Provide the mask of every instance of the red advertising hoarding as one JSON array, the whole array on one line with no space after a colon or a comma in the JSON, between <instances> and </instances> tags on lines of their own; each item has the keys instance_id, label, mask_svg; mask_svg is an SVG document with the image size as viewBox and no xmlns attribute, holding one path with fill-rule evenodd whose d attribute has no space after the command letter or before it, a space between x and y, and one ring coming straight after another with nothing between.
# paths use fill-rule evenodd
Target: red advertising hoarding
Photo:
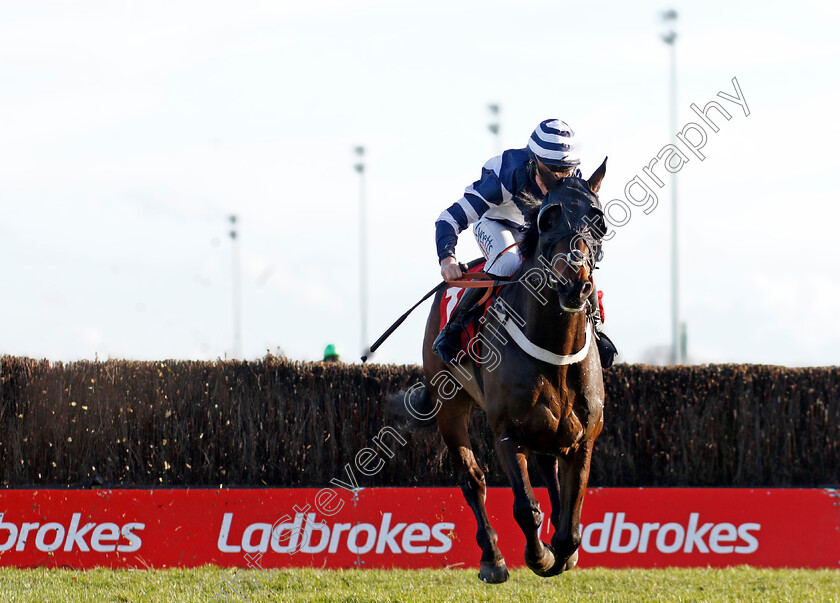
<instances>
[{"instance_id":1,"label":"red advertising hoarding","mask_svg":"<svg viewBox=\"0 0 840 603\"><path fill-rule=\"evenodd\" d=\"M192 567L207 564L244 567L408 568L477 567L481 553L475 543L475 521L458 488L374 488L351 492L341 489L301 489L7 490L0 493L0 566L33 567ZM837 568L840 561L840 498L834 489L666 489L595 488L586 493L579 567L735 566ZM489 489L487 510L500 537L499 544L509 566L522 566L524 538L512 516L512 495L509 489ZM551 510L545 491L537 492L544 514ZM550 541L550 523L546 518L541 529L543 541Z\"/></svg>"}]
</instances>

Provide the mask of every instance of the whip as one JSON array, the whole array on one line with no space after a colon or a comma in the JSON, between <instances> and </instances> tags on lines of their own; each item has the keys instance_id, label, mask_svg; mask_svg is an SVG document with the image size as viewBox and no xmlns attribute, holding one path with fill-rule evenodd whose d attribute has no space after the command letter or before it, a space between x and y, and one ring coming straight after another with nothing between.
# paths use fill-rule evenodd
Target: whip
<instances>
[{"instance_id":1,"label":"whip","mask_svg":"<svg viewBox=\"0 0 840 603\"><path fill-rule=\"evenodd\" d=\"M427 293L416 303L394 322L365 352L361 357L363 364L380 346L407 318L417 307L430 297L440 290L448 286L447 281L442 281ZM478 258L471 261L467 264L460 264L463 273L464 272L484 262L485 258Z\"/></svg>"}]
</instances>

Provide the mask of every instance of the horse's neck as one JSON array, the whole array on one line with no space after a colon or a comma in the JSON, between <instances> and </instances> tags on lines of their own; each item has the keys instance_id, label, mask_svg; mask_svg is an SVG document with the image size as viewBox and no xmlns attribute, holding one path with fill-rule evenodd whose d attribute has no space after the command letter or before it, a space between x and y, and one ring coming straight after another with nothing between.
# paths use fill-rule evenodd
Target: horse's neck
<instances>
[{"instance_id":1,"label":"horse's neck","mask_svg":"<svg viewBox=\"0 0 840 603\"><path fill-rule=\"evenodd\" d=\"M587 312L569 313L563 311L560 307L557 293L547 285L538 291L527 290L524 283L520 286L510 287L510 295L505 299L525 322L522 330L530 341L538 346L560 355L575 354L584 345L587 319ZM513 279L521 278L528 270L540 264L533 261L526 261Z\"/></svg>"}]
</instances>

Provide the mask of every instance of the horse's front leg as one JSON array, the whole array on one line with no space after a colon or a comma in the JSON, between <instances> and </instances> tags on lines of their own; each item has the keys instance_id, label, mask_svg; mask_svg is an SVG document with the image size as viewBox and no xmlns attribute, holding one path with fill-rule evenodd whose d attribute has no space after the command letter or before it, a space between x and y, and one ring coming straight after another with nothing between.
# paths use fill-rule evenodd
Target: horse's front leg
<instances>
[{"instance_id":1,"label":"horse's front leg","mask_svg":"<svg viewBox=\"0 0 840 603\"><path fill-rule=\"evenodd\" d=\"M581 541L581 533L580 522L582 507L589 476L591 459L595 440L591 438L581 442L577 449L565 457L560 457L560 470L558 474L562 504L562 509L556 529L551 539L551 543L557 557L558 568L557 573L573 568L577 563L578 551Z\"/></svg>"},{"instance_id":2,"label":"horse's front leg","mask_svg":"<svg viewBox=\"0 0 840 603\"><path fill-rule=\"evenodd\" d=\"M510 430L504 428L497 434L495 443L498 455L511 484L514 496L513 515L526 537L525 559L526 565L535 573L542 576L551 575L551 570L555 563L555 557L550 547L542 542L539 537L539 530L541 523L541 511L532 489L527 469L527 450L518 444Z\"/></svg>"},{"instance_id":3,"label":"horse's front leg","mask_svg":"<svg viewBox=\"0 0 840 603\"><path fill-rule=\"evenodd\" d=\"M554 456L539 454L536 457L536 463L539 469L548 492L551 504L550 520L555 533L561 528L560 523L563 510L563 504L562 489L558 475L558 458Z\"/></svg>"},{"instance_id":4,"label":"horse's front leg","mask_svg":"<svg viewBox=\"0 0 840 603\"><path fill-rule=\"evenodd\" d=\"M550 541L556 557L553 575L573 568L577 562L577 549L581 541L579 521L580 515L580 506L578 506L577 521L573 512L574 505L577 500L574 496L579 493L581 504L583 495L572 470L574 454L555 456L537 455L537 462L547 487L552 506L550 517L554 532ZM587 481L584 479L584 490Z\"/></svg>"}]
</instances>

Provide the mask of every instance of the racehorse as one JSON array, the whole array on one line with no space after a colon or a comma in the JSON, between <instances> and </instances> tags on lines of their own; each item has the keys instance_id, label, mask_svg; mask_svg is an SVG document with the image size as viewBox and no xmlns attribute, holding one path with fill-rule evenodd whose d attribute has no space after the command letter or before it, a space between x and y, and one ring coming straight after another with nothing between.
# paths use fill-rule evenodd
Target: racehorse
<instances>
[{"instance_id":1,"label":"racehorse","mask_svg":"<svg viewBox=\"0 0 840 603\"><path fill-rule=\"evenodd\" d=\"M523 262L517 272L499 290L480 331L467 348L477 352L461 354L455 366L446 366L432 350L432 343L439 331L442 290L437 295L427 322L423 346L423 366L427 385L425 404L435 406L437 426L459 473L460 486L477 522L477 542L482 551L479 578L490 583L504 582L510 577L485 506L486 480L471 448L468 426L471 412L476 406L484 410L494 438L495 450L510 481L514 496L513 514L526 539L525 562L532 571L546 578L575 567L581 540L580 515L588 479L594 442L602 430L604 391L601 365L586 304L593 287L591 279L605 230L603 214L596 195L606 171L606 159L588 180L572 177L563 179L541 204L531 199L531 224L520 247ZM531 453L548 488L554 532L549 545L540 540L541 511L531 486L527 465Z\"/></svg>"}]
</instances>

